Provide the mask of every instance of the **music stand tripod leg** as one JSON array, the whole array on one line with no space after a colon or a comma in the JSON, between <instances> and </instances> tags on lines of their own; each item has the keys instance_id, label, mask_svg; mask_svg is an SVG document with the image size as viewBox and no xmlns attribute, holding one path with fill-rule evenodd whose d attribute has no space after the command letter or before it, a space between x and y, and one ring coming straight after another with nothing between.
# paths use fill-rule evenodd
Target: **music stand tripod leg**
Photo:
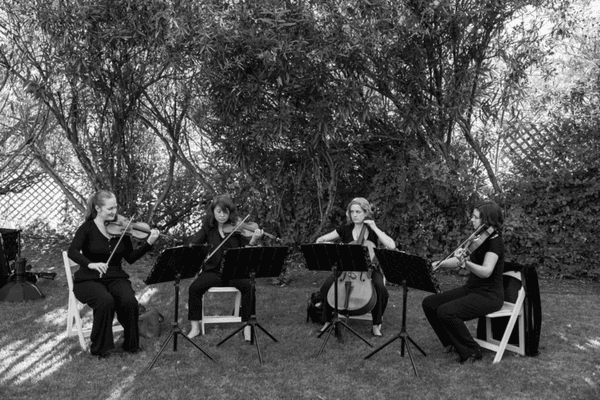
<instances>
[{"instance_id":1,"label":"music stand tripod leg","mask_svg":"<svg viewBox=\"0 0 600 400\"><path fill-rule=\"evenodd\" d=\"M255 314L252 314L249 320L239 328L230 334L217 344L217 347L224 343L246 327L249 326L251 327L251 343L255 344L258 354L260 363L264 363L263 362L262 356L258 340L257 332L256 328L257 326L274 341L277 342L277 339L272 335L257 322ZM251 295L250 299L251 305L254 301L255 283L255 273L250 273L251 283Z\"/></svg>"},{"instance_id":2,"label":"music stand tripod leg","mask_svg":"<svg viewBox=\"0 0 600 400\"><path fill-rule=\"evenodd\" d=\"M367 359L381 350L399 338L401 339L401 357L404 357L404 353L405 347L408 354L414 371L416 376L420 377L417 370L409 345L408 340L426 357L426 353L411 339L406 330L407 302L407 293L408 289L407 284L405 279L403 282L403 303L402 318L401 331L391 339L375 350L366 356L364 359Z\"/></svg>"},{"instance_id":3,"label":"music stand tripod leg","mask_svg":"<svg viewBox=\"0 0 600 400\"><path fill-rule=\"evenodd\" d=\"M261 324L257 322L256 321L254 325L264 332L266 335L270 337L273 341L278 342L276 338L264 328L263 328ZM253 328L253 332L254 330L256 328ZM254 336L254 331L253 333L253 338Z\"/></svg>"},{"instance_id":4,"label":"music stand tripod leg","mask_svg":"<svg viewBox=\"0 0 600 400\"><path fill-rule=\"evenodd\" d=\"M404 349L405 344L406 345L406 349L410 359L415 375L420 378L420 377L416 368L416 365L411 352L409 344L403 336L402 341L402 353Z\"/></svg>"},{"instance_id":5,"label":"music stand tripod leg","mask_svg":"<svg viewBox=\"0 0 600 400\"><path fill-rule=\"evenodd\" d=\"M407 334L407 339L421 352L424 356L428 356L427 355L411 337Z\"/></svg>"},{"instance_id":6,"label":"music stand tripod leg","mask_svg":"<svg viewBox=\"0 0 600 400\"><path fill-rule=\"evenodd\" d=\"M400 333L397 334L382 345L381 346L377 348L366 356L365 355L364 359L368 359L369 358L380 351L381 350L386 347L393 342L401 337Z\"/></svg>"},{"instance_id":7,"label":"music stand tripod leg","mask_svg":"<svg viewBox=\"0 0 600 400\"><path fill-rule=\"evenodd\" d=\"M169 335L161 347L159 351L152 360L151 364L147 367L146 372L150 371L166 347L170 339L173 338L173 351L177 351L177 335L181 335L183 337L195 347L199 350L210 359L215 362L217 362L210 355L199 346L195 343L182 332L179 326L178 321L179 288L179 279L176 279L174 285L175 289L174 312L174 319L171 331Z\"/></svg>"},{"instance_id":8,"label":"music stand tripod leg","mask_svg":"<svg viewBox=\"0 0 600 400\"><path fill-rule=\"evenodd\" d=\"M326 328L326 330L325 330L318 335L319 338L322 334L327 333L327 335L324 341L321 346L319 351L316 356L318 358L323 351L330 337L332 332L335 328L333 322L331 325Z\"/></svg>"}]
</instances>

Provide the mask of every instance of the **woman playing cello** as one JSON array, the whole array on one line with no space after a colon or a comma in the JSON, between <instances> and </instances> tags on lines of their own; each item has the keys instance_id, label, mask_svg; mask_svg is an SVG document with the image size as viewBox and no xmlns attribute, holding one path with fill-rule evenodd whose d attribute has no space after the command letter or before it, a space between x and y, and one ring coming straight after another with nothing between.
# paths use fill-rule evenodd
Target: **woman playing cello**
<instances>
[{"instance_id":1,"label":"woman playing cello","mask_svg":"<svg viewBox=\"0 0 600 400\"><path fill-rule=\"evenodd\" d=\"M459 354L459 363L472 362L482 359L479 345L475 341L463 321L468 321L498 310L502 307L504 299L503 280L504 258L504 246L501 235L503 217L500 207L492 201L478 203L474 208L471 219L474 229L487 226L493 228L493 233L478 247L468 256L467 251L462 248L457 249L453 257L439 262L433 267L463 268L470 272L466 285L445 292L432 295L425 298L422 304L426 316L428 320L447 352L454 350Z\"/></svg>"},{"instance_id":2,"label":"woman playing cello","mask_svg":"<svg viewBox=\"0 0 600 400\"><path fill-rule=\"evenodd\" d=\"M117 218L117 202L113 193L105 190L100 190L88 198L85 214L85 221L77 230L68 251L68 257L81 267L74 273L74 284L73 291L76 298L83 303L88 304L93 310L93 324L91 334L91 354L104 359L114 347L112 324L115 313L119 322L124 327L124 339L122 347L125 352L136 353L139 349L138 321L139 313L138 303L128 275L121 266L121 260L124 259L131 264L148 252L159 236L159 231L155 229L151 230L144 244L140 248L134 249L130 236L114 237L107 231L107 224Z\"/></svg>"},{"instance_id":3,"label":"woman playing cello","mask_svg":"<svg viewBox=\"0 0 600 400\"><path fill-rule=\"evenodd\" d=\"M328 242L339 240L343 243L349 243L358 241L361 230L365 226L368 235L366 239L372 243L378 242L386 248L391 250L396 248L394 241L384 232L376 226L375 221L369 218L372 216L372 205L364 198L354 198L348 205L346 213L348 224L339 227L333 231L318 238L315 243ZM377 269L373 269L371 277L376 291L376 302L372 312L372 323L373 321L372 334L375 336L382 336L381 329L382 317L386 308L389 296L383 280L383 275ZM320 290L325 299L334 280L333 276L330 276L323 284ZM322 330L326 329L330 322L332 317L332 309L326 301L326 322Z\"/></svg>"},{"instance_id":4,"label":"woman playing cello","mask_svg":"<svg viewBox=\"0 0 600 400\"><path fill-rule=\"evenodd\" d=\"M237 225L238 219L235 205L229 197L224 195L219 195L214 198L208 208L200 230L191 240L191 244L210 244L213 249L219 249L205 261L202 271L189 287L189 297L188 318L191 324L191 328L188 334L189 339L200 335L200 324L203 296L211 287L220 286L232 286L240 290L242 298L241 311L242 321L248 321L255 310L255 301L251 303L251 298L255 299L255 296L251 296L251 279L234 279L227 281L222 279L220 270L222 258L226 249L243 247L257 244L261 239L264 232L260 229L255 229L250 240L236 231L232 236L226 233L227 229ZM249 325L244 330L244 336L247 341L251 341Z\"/></svg>"}]
</instances>

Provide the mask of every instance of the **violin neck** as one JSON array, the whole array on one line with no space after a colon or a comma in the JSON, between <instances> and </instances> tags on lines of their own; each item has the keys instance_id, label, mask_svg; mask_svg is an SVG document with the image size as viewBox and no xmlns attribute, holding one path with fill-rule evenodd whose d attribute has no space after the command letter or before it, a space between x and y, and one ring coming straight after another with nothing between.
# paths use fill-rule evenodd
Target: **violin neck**
<instances>
[{"instance_id":1,"label":"violin neck","mask_svg":"<svg viewBox=\"0 0 600 400\"><path fill-rule=\"evenodd\" d=\"M269 233L263 231L263 234L268 237L274 240L280 241L278 240L281 240L277 237Z\"/></svg>"}]
</instances>

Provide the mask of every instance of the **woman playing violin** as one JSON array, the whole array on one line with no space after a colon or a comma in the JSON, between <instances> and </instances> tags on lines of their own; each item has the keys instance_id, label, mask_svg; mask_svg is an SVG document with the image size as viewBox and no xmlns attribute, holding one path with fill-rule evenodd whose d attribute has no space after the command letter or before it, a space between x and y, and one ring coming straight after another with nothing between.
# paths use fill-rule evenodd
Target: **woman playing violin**
<instances>
[{"instance_id":1,"label":"woman playing violin","mask_svg":"<svg viewBox=\"0 0 600 400\"><path fill-rule=\"evenodd\" d=\"M504 246L501 235L503 217L500 207L492 201L478 203L474 208L471 219L474 229L486 226L493 228L494 232L478 247L469 255L467 249L461 248L456 250L453 257L437 263L439 267L456 268L462 268L470 272L465 285L442 293L432 295L425 298L422 305L426 316L428 320L447 352L455 351L460 355L457 361L461 363L478 361L482 358L481 350L466 327L464 322L477 318L498 310L502 307L504 299L503 279L504 261Z\"/></svg>"},{"instance_id":2,"label":"woman playing violin","mask_svg":"<svg viewBox=\"0 0 600 400\"><path fill-rule=\"evenodd\" d=\"M217 286L232 286L240 290L242 298L241 313L242 321L248 321L250 317L255 311L255 301L251 302L251 298L255 299L255 296L251 296L251 279L234 279L227 281L221 278L221 263L225 250L232 248L240 248L249 245L257 245L264 233L261 229L255 229L249 239L237 231L230 235L226 232L231 232L231 228L238 226L238 218L235 205L228 196L221 195L215 197L209 206L199 232L192 237L190 244L208 244L218 250L205 261L202 271L189 287L188 317L192 326L187 337L192 338L200 335L200 324L203 296L209 288ZM251 340L249 326L244 329L244 336L247 341Z\"/></svg>"},{"instance_id":3,"label":"woman playing violin","mask_svg":"<svg viewBox=\"0 0 600 400\"><path fill-rule=\"evenodd\" d=\"M117 216L117 202L113 193L105 190L100 190L88 198L85 214L85 221L77 230L68 251L68 257L81 267L74 273L74 295L81 302L89 305L93 310L93 324L91 334L91 354L104 359L114 347L112 325L115 313L124 330L123 351L134 353L139 350L138 318L139 314L138 303L128 275L122 268L121 262L124 258L130 265L149 251L159 235L159 230L151 230L145 243L135 250L130 237L114 237L107 232L107 224Z\"/></svg>"},{"instance_id":4,"label":"woman playing violin","mask_svg":"<svg viewBox=\"0 0 600 400\"><path fill-rule=\"evenodd\" d=\"M358 241L362 228L366 225L367 236L366 240L373 244L378 243L391 250L396 248L394 240L390 238L387 234L377 227L375 221L369 218L372 216L372 205L364 198L359 198L352 199L347 207L346 216L349 223L339 227L333 231L318 238L315 243L336 241L340 240L343 243L349 243ZM383 275L377 269L373 269L371 277L376 290L376 304L371 312L373 325L371 333L375 336L382 336L381 329L382 317L386 308L389 295L384 284ZM323 298L327 298L328 291L335 279L331 275L320 288ZM326 315L327 321L322 330L326 329L331 320L333 310L326 301Z\"/></svg>"}]
</instances>

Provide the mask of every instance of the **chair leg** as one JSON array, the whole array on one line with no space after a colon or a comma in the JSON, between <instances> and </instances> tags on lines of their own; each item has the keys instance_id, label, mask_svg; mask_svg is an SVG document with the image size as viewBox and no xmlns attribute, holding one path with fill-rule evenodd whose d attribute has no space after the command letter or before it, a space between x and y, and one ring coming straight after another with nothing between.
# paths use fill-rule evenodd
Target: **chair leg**
<instances>
[{"instance_id":1,"label":"chair leg","mask_svg":"<svg viewBox=\"0 0 600 400\"><path fill-rule=\"evenodd\" d=\"M201 333L203 337L205 334L205 328L204 319L205 309L204 305L205 301L205 295L203 295L201 310L201 319L200 321Z\"/></svg>"},{"instance_id":2,"label":"chair leg","mask_svg":"<svg viewBox=\"0 0 600 400\"><path fill-rule=\"evenodd\" d=\"M519 317L519 354L523 356L525 355L525 319L523 314L522 313Z\"/></svg>"},{"instance_id":3,"label":"chair leg","mask_svg":"<svg viewBox=\"0 0 600 400\"><path fill-rule=\"evenodd\" d=\"M70 337L72 333L74 316L73 311L73 305L71 300L69 298L67 317L67 324L66 337Z\"/></svg>"},{"instance_id":4,"label":"chair leg","mask_svg":"<svg viewBox=\"0 0 600 400\"><path fill-rule=\"evenodd\" d=\"M73 328L73 321L77 332L78 337L81 348L85 351L87 350L87 344L85 340L85 336L83 332L83 328L81 319L77 305L74 298L69 300L68 312L67 333L67 337L71 336Z\"/></svg>"},{"instance_id":5,"label":"chair leg","mask_svg":"<svg viewBox=\"0 0 600 400\"><path fill-rule=\"evenodd\" d=\"M516 321L520 314L513 314L510 318L504 333L495 357L492 363L498 363L501 359L505 350L514 327Z\"/></svg>"},{"instance_id":6,"label":"chair leg","mask_svg":"<svg viewBox=\"0 0 600 400\"><path fill-rule=\"evenodd\" d=\"M241 292L238 291L235 295L234 311L233 316L238 317L240 316L241 296Z\"/></svg>"}]
</instances>

